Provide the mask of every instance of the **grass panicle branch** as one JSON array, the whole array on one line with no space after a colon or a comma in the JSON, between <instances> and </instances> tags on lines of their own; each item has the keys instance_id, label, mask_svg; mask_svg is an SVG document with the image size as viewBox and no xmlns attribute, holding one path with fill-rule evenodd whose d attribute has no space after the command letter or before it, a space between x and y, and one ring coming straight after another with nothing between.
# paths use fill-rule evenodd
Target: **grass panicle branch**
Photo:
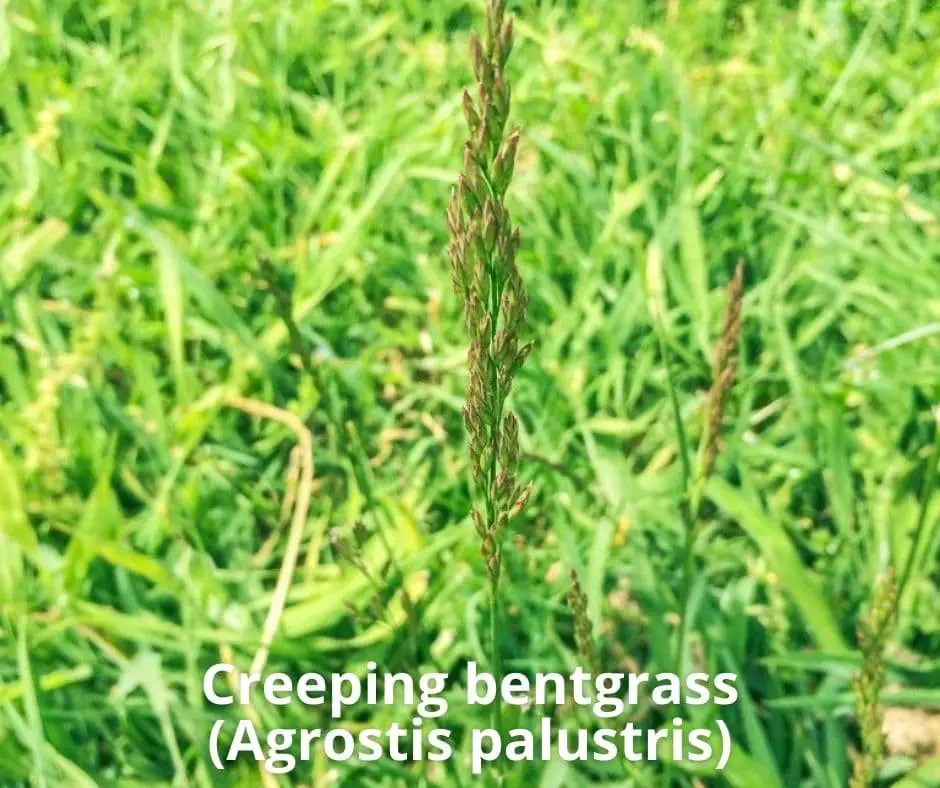
<instances>
[{"instance_id":1,"label":"grass panicle branch","mask_svg":"<svg viewBox=\"0 0 940 788\"><path fill-rule=\"evenodd\" d=\"M593 628L587 611L588 605L587 595L583 589L577 571L572 568L570 574L570 586L566 600L573 617L575 642L578 654L583 658L590 671L597 673L599 669L599 662L593 636Z\"/></svg>"},{"instance_id":2,"label":"grass panicle branch","mask_svg":"<svg viewBox=\"0 0 940 788\"><path fill-rule=\"evenodd\" d=\"M862 666L853 683L856 711L860 734L862 749L855 760L850 786L854 788L867 788L873 784L884 760L885 744L883 728L884 714L880 699L885 683L885 653L896 611L897 586L893 570L889 568L880 577L874 590L870 609L860 622L858 629L859 647L862 653Z\"/></svg>"},{"instance_id":3,"label":"grass panicle branch","mask_svg":"<svg viewBox=\"0 0 940 788\"><path fill-rule=\"evenodd\" d=\"M486 40L471 36L471 58L477 84L475 97L465 90L462 103L470 134L463 150L463 167L447 208L453 286L463 306L463 313L470 340L468 358L469 376L464 418L469 437L469 452L472 474L482 508L474 507L470 515L479 537L491 589L491 669L499 675L499 587L503 538L509 521L524 508L531 488L520 486L516 475L519 453L519 424L505 404L514 380L532 346L519 342L527 311L527 294L515 262L521 240L503 201L511 181L521 130L506 131L510 105L510 88L504 70L513 45L513 22L505 17L505 0L486 0ZM498 704L493 717L499 718Z\"/></svg>"},{"instance_id":4,"label":"grass panicle branch","mask_svg":"<svg viewBox=\"0 0 940 788\"><path fill-rule=\"evenodd\" d=\"M718 455L720 434L724 416L727 397L733 386L737 372L741 325L744 265L739 262L728 285L722 331L715 347L712 371L712 381L708 396L706 423L700 444L695 473L695 494L693 500L693 514L697 510L704 486L712 472Z\"/></svg>"}]
</instances>

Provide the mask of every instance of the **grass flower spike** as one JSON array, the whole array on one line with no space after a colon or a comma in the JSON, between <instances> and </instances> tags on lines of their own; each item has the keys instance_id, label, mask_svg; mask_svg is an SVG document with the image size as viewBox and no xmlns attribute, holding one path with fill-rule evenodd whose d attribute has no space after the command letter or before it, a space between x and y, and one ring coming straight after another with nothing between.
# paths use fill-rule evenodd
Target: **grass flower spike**
<instances>
[{"instance_id":1,"label":"grass flower spike","mask_svg":"<svg viewBox=\"0 0 940 788\"><path fill-rule=\"evenodd\" d=\"M741 323L741 311L743 291L743 264L739 263L727 287L727 298L721 335L715 347L712 374L712 384L709 392L707 420L700 451L699 465L696 476L700 482L704 482L711 474L718 454L718 442L724 414L725 400L733 385L737 371L738 353Z\"/></svg>"},{"instance_id":2,"label":"grass flower spike","mask_svg":"<svg viewBox=\"0 0 940 788\"><path fill-rule=\"evenodd\" d=\"M518 484L516 473L519 452L517 419L504 407L514 379L532 345L519 345L527 307L527 295L516 265L520 234L513 228L503 200L512 176L520 132L517 128L505 135L510 105L510 89L503 71L513 45L512 20L504 20L505 0L489 0L486 7L487 29L485 44L474 35L471 40L472 64L478 85L476 99L465 91L462 104L471 135L464 147L464 164L448 208L447 219L451 236L450 251L454 289L461 300L470 342L468 358L469 378L464 418L469 437L469 450L472 472L484 510L474 508L472 516L491 581L497 584L501 568L501 544L508 521L522 509L530 493Z\"/></svg>"},{"instance_id":3,"label":"grass flower spike","mask_svg":"<svg viewBox=\"0 0 940 788\"><path fill-rule=\"evenodd\" d=\"M884 711L880 703L880 698L885 682L885 651L896 609L897 589L893 571L889 569L880 578L874 590L871 608L858 627L859 646L863 657L861 670L854 680L855 703L862 744L862 751L855 760L850 788L867 788L872 785L884 759L885 745L883 729Z\"/></svg>"},{"instance_id":4,"label":"grass flower spike","mask_svg":"<svg viewBox=\"0 0 940 788\"><path fill-rule=\"evenodd\" d=\"M566 601L573 618L575 642L578 653L584 658L590 671L598 672L598 659L597 652L594 642L591 622L587 612L588 602L587 596L581 585L579 577L575 569L571 569L570 578L571 585L568 592Z\"/></svg>"}]
</instances>

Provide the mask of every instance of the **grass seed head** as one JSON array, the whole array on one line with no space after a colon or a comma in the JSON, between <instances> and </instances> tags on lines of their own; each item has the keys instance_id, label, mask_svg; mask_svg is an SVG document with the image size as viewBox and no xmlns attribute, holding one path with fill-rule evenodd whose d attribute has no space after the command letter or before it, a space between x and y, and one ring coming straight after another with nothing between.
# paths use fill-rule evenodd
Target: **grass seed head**
<instances>
[{"instance_id":1,"label":"grass seed head","mask_svg":"<svg viewBox=\"0 0 940 788\"><path fill-rule=\"evenodd\" d=\"M713 470L718 453L718 444L727 396L734 383L737 370L741 323L741 311L743 296L743 264L739 263L727 288L727 297L721 336L716 345L712 373L712 382L708 398L708 413L703 442L703 450L700 471L700 478L707 478Z\"/></svg>"},{"instance_id":2,"label":"grass seed head","mask_svg":"<svg viewBox=\"0 0 940 788\"><path fill-rule=\"evenodd\" d=\"M469 337L467 394L464 415L472 477L484 504L482 509L474 508L471 517L481 541L481 552L492 580L498 580L500 568L500 547L505 526L524 507L531 491L519 485L516 474L519 452L519 424L505 404L515 378L532 347L519 342L529 300L515 261L521 240L503 200L512 179L520 137L518 128L505 134L512 94L505 72L513 40L513 24L505 18L505 0L486 0L486 39L471 36L470 52L477 90L463 92L462 103L469 134L463 150L463 169L452 192L446 216L451 239L449 249L453 287L460 300Z\"/></svg>"},{"instance_id":3,"label":"grass seed head","mask_svg":"<svg viewBox=\"0 0 940 788\"><path fill-rule=\"evenodd\" d=\"M588 602L586 594L582 588L577 571L571 568L570 577L571 584L567 596L567 604L573 616L575 641L577 650L590 669L596 672L598 661L593 638L593 629L587 611Z\"/></svg>"},{"instance_id":4,"label":"grass seed head","mask_svg":"<svg viewBox=\"0 0 940 788\"><path fill-rule=\"evenodd\" d=\"M885 684L885 652L890 635L896 607L897 589L893 571L889 568L880 577L874 589L871 606L868 612L859 623L858 632L859 647L862 653L862 668L853 681L857 719L860 731L862 750L855 760L850 788L867 788L872 785L884 759L885 745L883 728L884 711L879 700Z\"/></svg>"}]
</instances>

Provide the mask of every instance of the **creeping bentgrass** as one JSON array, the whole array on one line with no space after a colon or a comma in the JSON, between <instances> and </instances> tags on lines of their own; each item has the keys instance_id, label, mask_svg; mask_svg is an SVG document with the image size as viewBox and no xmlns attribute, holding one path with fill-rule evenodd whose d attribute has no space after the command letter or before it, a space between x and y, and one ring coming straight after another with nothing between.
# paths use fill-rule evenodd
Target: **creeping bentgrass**
<instances>
[{"instance_id":1,"label":"creeping bentgrass","mask_svg":"<svg viewBox=\"0 0 940 788\"><path fill-rule=\"evenodd\" d=\"M512 385L520 470L539 492L499 541L498 638L476 603L493 589L477 550L489 535L485 485L472 484L484 534L453 526L468 515L468 453L461 426L468 333L439 250L447 244L446 205L462 140L461 88L472 79L466 45L483 2L111 2L0 2L0 732L0 785L258 785L257 763L217 776L204 760L209 719L245 713L206 707L200 673L220 656L246 671L263 643L267 672L355 671L372 660L391 671L440 670L453 674L455 700L465 659L484 664L497 641L504 673L571 668L565 566L577 566L582 604L603 669L657 673L685 665L742 674L741 702L720 711L736 746L724 775L705 765L627 764L636 787L846 788L858 740L850 683L864 656L850 646L856 610L871 608L872 579L888 564L897 571L897 611L880 700L888 720L937 705L940 397L940 164L937 149L940 7L937 3L513 0L512 121L525 127L505 201L524 240L515 256L530 301L523 336L538 343ZM455 701L444 721L461 749L449 763L315 763L277 779L284 785L332 783L336 788L459 785L468 729L490 723ZM714 348L736 260L746 260L739 366L723 402L717 459L704 485L696 468L710 419ZM621 773L603 763L501 763L504 787L624 785ZM925 749L919 771L887 739L883 775L921 787L940 765ZM310 432L313 457L305 458L289 425L223 406L248 400L295 415ZM327 724L317 709L258 707L267 727ZM380 728L410 720L412 710L360 706L353 721ZM691 584L685 584L689 536L675 503L686 494L695 516ZM303 496L308 458L317 465L306 517L289 517ZM358 550L352 564L329 549L334 528ZM530 715L503 707L504 728L529 725ZM649 724L659 713L644 703L630 718Z\"/></svg>"},{"instance_id":2,"label":"creeping bentgrass","mask_svg":"<svg viewBox=\"0 0 940 788\"><path fill-rule=\"evenodd\" d=\"M471 39L472 66L478 83L476 101L465 90L462 105L471 136L464 146L464 165L447 211L453 286L462 303L465 321L470 336L468 389L463 418L469 435L469 450L472 473L483 506L470 511L490 582L490 630L491 670L499 681L501 674L499 619L500 609L499 591L504 537L509 521L523 509L530 493L518 483L519 430L516 418L506 404L514 380L532 345L520 343L528 299L515 261L521 238L512 225L504 201L512 176L520 134L518 129L505 133L510 107L510 88L505 69L513 44L513 19L504 20L505 0L487 0L485 43L474 35ZM494 705L494 726L501 730L500 699Z\"/></svg>"}]
</instances>

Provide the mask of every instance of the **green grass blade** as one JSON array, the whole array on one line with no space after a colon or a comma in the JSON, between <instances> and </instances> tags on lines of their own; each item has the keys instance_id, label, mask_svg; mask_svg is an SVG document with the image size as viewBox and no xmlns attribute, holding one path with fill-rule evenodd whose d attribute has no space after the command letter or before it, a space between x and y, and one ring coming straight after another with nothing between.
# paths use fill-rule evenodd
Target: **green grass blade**
<instances>
[{"instance_id":1,"label":"green grass blade","mask_svg":"<svg viewBox=\"0 0 940 788\"><path fill-rule=\"evenodd\" d=\"M36 788L46 788L47 782L45 751L46 740L43 730L43 722L36 691L30 659L30 652L27 635L27 620L24 615L19 621L17 628L17 661L23 700L29 732L30 748L32 752L34 766L32 775Z\"/></svg>"},{"instance_id":2,"label":"green grass blade","mask_svg":"<svg viewBox=\"0 0 940 788\"><path fill-rule=\"evenodd\" d=\"M16 470L3 447L0 447L0 534L23 550L28 555L33 555L38 547L37 537L27 517L23 504L23 499Z\"/></svg>"},{"instance_id":3,"label":"green grass blade","mask_svg":"<svg viewBox=\"0 0 940 788\"><path fill-rule=\"evenodd\" d=\"M108 541L116 535L121 519L121 515L111 482L109 473L102 473L85 507L81 520L76 528L65 555L64 575L66 587L76 594L80 591L95 553L91 545L98 541Z\"/></svg>"},{"instance_id":4,"label":"green grass blade","mask_svg":"<svg viewBox=\"0 0 940 788\"><path fill-rule=\"evenodd\" d=\"M823 693L815 695L804 695L772 699L767 702L769 707L774 710L831 711L839 709L850 710L855 702L853 693L848 691L835 693ZM940 705L940 689L918 689L886 690L881 697L882 703L891 705L932 708Z\"/></svg>"},{"instance_id":5,"label":"green grass blade","mask_svg":"<svg viewBox=\"0 0 940 788\"><path fill-rule=\"evenodd\" d=\"M690 312L694 320L696 341L707 359L711 359L711 347L708 340L710 324L708 276L705 254L705 247L700 218L691 190L687 188L683 193L678 206L678 231L679 249L686 282L691 301Z\"/></svg>"},{"instance_id":6,"label":"green grass blade","mask_svg":"<svg viewBox=\"0 0 940 788\"><path fill-rule=\"evenodd\" d=\"M845 645L834 615L818 586L816 579L808 572L800 560L792 543L782 528L774 523L756 506L747 500L736 490L722 480L713 479L707 487L707 495L723 512L737 523L754 541L796 604L820 648L826 650L844 650Z\"/></svg>"},{"instance_id":7,"label":"green grass blade","mask_svg":"<svg viewBox=\"0 0 940 788\"><path fill-rule=\"evenodd\" d=\"M903 778L894 784L894 788L940 788L940 758L934 758L919 766Z\"/></svg>"}]
</instances>

